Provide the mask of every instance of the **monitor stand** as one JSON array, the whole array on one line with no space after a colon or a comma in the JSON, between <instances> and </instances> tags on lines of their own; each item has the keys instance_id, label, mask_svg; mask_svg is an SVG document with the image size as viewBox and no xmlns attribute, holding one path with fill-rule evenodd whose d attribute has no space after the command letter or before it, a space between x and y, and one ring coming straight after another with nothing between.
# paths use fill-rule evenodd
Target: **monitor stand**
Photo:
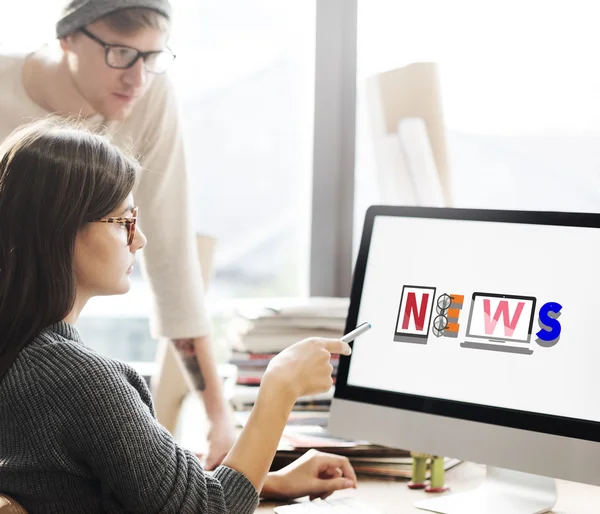
<instances>
[{"instance_id":1,"label":"monitor stand","mask_svg":"<svg viewBox=\"0 0 600 514\"><path fill-rule=\"evenodd\" d=\"M421 509L433 512L446 514L541 514L552 510L557 499L555 479L500 468L487 467L486 477L483 483L473 491L446 495L437 498L415 502L415 506Z\"/></svg>"}]
</instances>

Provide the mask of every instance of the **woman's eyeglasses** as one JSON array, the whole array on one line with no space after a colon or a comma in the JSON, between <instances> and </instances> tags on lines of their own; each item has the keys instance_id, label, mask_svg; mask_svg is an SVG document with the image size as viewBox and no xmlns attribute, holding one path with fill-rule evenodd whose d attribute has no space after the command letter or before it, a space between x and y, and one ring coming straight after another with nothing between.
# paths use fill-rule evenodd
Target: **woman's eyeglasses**
<instances>
[{"instance_id":1,"label":"woman's eyeglasses","mask_svg":"<svg viewBox=\"0 0 600 514\"><path fill-rule=\"evenodd\" d=\"M127 245L130 246L133 242L136 230L137 214L137 207L132 208L132 217L109 217L100 219L94 221L98 222L118 224L121 224L126 226L128 230Z\"/></svg>"}]
</instances>

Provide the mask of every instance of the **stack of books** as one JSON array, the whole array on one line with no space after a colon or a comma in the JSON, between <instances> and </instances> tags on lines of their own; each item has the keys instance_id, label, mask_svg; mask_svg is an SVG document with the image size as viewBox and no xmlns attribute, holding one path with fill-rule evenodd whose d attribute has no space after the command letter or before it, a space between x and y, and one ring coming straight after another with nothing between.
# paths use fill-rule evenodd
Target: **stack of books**
<instances>
[{"instance_id":1,"label":"stack of books","mask_svg":"<svg viewBox=\"0 0 600 514\"><path fill-rule=\"evenodd\" d=\"M314 395L301 397L296 402L294 406L294 412L321 412L328 413L330 409L331 399L333 398L334 388L332 387L329 391ZM259 388L255 386L240 385L236 385L230 398L229 398L234 410L242 413L241 416L251 411L255 403L258 394Z\"/></svg>"},{"instance_id":2,"label":"stack of books","mask_svg":"<svg viewBox=\"0 0 600 514\"><path fill-rule=\"evenodd\" d=\"M284 300L280 300L268 305L252 308L248 307L238 310L235 322L237 326L237 340L233 344L241 350L256 353L269 353L281 351L296 342L308 337L339 337L343 335L349 304L349 298L313 297Z\"/></svg>"},{"instance_id":3,"label":"stack of books","mask_svg":"<svg viewBox=\"0 0 600 514\"><path fill-rule=\"evenodd\" d=\"M310 337L339 338L344 332L349 302L348 298L333 298L314 297L302 299L276 302L268 306L240 309L232 322L229 332L229 338L232 343L232 355L229 362L237 367L237 384L241 386L258 386L266 368L272 358L280 352L296 342ZM334 377L337 370L338 359L336 355L332 360L334 368Z\"/></svg>"}]
</instances>

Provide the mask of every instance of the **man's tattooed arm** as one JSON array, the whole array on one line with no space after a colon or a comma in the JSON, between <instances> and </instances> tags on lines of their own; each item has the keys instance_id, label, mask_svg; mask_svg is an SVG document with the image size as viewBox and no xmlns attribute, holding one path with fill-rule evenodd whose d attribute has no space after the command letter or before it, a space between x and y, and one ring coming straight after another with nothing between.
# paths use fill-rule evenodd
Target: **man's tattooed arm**
<instances>
[{"instance_id":1,"label":"man's tattooed arm","mask_svg":"<svg viewBox=\"0 0 600 514\"><path fill-rule=\"evenodd\" d=\"M190 338L186 339L174 339L173 343L183 361L185 367L188 372L193 385L197 391L204 391L206 387L205 381L200 367L195 348L194 339Z\"/></svg>"}]
</instances>

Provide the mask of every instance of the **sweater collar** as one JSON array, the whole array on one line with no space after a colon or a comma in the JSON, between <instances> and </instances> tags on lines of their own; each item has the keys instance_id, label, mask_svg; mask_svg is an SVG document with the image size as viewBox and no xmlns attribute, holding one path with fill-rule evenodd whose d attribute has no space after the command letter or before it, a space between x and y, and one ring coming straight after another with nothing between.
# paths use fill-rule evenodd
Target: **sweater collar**
<instances>
[{"instance_id":1,"label":"sweater collar","mask_svg":"<svg viewBox=\"0 0 600 514\"><path fill-rule=\"evenodd\" d=\"M79 343L84 343L79 333L74 326L64 321L61 321L46 327L45 331L50 331L55 333L69 340Z\"/></svg>"}]
</instances>

